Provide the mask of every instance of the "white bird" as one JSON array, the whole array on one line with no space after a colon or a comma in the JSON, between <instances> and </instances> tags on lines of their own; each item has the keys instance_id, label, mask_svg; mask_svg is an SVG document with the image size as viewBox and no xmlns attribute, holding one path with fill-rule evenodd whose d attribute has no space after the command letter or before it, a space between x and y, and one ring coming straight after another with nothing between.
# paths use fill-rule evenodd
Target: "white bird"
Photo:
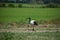
<instances>
[{"instance_id":1,"label":"white bird","mask_svg":"<svg viewBox=\"0 0 60 40\"><path fill-rule=\"evenodd\" d=\"M35 20L31 20L30 16L28 19L29 19L29 24L31 24L33 28L32 30L34 31L35 24L37 26L38 25L36 21Z\"/></svg>"}]
</instances>

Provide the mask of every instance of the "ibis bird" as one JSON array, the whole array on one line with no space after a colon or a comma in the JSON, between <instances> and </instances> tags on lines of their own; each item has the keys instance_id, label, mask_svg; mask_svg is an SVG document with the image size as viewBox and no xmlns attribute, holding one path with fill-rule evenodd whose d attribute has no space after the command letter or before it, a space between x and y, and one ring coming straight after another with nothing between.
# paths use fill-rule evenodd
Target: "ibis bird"
<instances>
[{"instance_id":1,"label":"ibis bird","mask_svg":"<svg viewBox=\"0 0 60 40\"><path fill-rule=\"evenodd\" d=\"M27 18L29 19L29 24L34 28L32 30L34 31L35 30L34 27L38 25L36 21L31 19L31 17Z\"/></svg>"}]
</instances>

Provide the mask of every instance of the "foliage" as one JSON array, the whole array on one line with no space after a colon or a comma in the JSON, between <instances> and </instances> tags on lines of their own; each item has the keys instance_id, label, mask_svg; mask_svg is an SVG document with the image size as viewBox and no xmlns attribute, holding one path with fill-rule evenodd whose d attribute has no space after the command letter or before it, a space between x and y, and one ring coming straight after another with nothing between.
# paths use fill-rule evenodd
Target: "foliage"
<instances>
[{"instance_id":1,"label":"foliage","mask_svg":"<svg viewBox=\"0 0 60 40\"><path fill-rule=\"evenodd\" d=\"M6 7L6 4L0 4L0 7Z\"/></svg>"},{"instance_id":2,"label":"foliage","mask_svg":"<svg viewBox=\"0 0 60 40\"><path fill-rule=\"evenodd\" d=\"M16 6L13 4L8 4L8 7L10 7L14 8Z\"/></svg>"},{"instance_id":3,"label":"foliage","mask_svg":"<svg viewBox=\"0 0 60 40\"><path fill-rule=\"evenodd\" d=\"M19 4L18 7L21 8L22 8L22 4Z\"/></svg>"},{"instance_id":4,"label":"foliage","mask_svg":"<svg viewBox=\"0 0 60 40\"><path fill-rule=\"evenodd\" d=\"M58 4L51 3L46 6L48 8L58 8Z\"/></svg>"},{"instance_id":5,"label":"foliage","mask_svg":"<svg viewBox=\"0 0 60 40\"><path fill-rule=\"evenodd\" d=\"M22 4L16 3L18 4L12 3L3 3L5 4L1 3L0 6L1 7L5 7L9 6L7 7L17 8L15 7L22 8L59 8L60 6L59 5L54 3L50 3L46 5L47 4L42 5L44 4Z\"/></svg>"}]
</instances>

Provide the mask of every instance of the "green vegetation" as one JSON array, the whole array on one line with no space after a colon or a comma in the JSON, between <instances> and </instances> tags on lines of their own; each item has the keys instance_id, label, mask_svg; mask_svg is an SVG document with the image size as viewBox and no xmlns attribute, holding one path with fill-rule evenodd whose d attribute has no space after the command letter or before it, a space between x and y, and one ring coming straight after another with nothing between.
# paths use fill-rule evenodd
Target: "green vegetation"
<instances>
[{"instance_id":1,"label":"green vegetation","mask_svg":"<svg viewBox=\"0 0 60 40\"><path fill-rule=\"evenodd\" d=\"M8 4L8 7L12 7L12 8L16 6L13 4Z\"/></svg>"},{"instance_id":2,"label":"green vegetation","mask_svg":"<svg viewBox=\"0 0 60 40\"><path fill-rule=\"evenodd\" d=\"M8 7L6 8L10 7L14 8L12 7L16 8L19 7L17 8L22 8L20 7L25 8L60 8L60 5L58 4L53 3L43 4L28 4L16 3L0 3L0 7Z\"/></svg>"},{"instance_id":3,"label":"green vegetation","mask_svg":"<svg viewBox=\"0 0 60 40\"><path fill-rule=\"evenodd\" d=\"M18 7L21 8L22 8L22 4L19 4Z\"/></svg>"},{"instance_id":4,"label":"green vegetation","mask_svg":"<svg viewBox=\"0 0 60 40\"><path fill-rule=\"evenodd\" d=\"M48 21L56 18L60 18L60 8L0 8L0 22L27 22L27 19L25 18L30 17L33 19L34 19L38 21L43 20L47 20Z\"/></svg>"},{"instance_id":5,"label":"green vegetation","mask_svg":"<svg viewBox=\"0 0 60 40\"><path fill-rule=\"evenodd\" d=\"M0 35L0 40L60 40L60 32L22 32L18 33L6 32L1 32Z\"/></svg>"},{"instance_id":6,"label":"green vegetation","mask_svg":"<svg viewBox=\"0 0 60 40\"><path fill-rule=\"evenodd\" d=\"M27 19L28 17L31 17L33 19L37 20L38 22L44 21L46 23L46 21L51 21L52 20L53 22L57 22L57 20L59 19L59 22L60 22L60 8L0 8L0 29L4 29L4 28L12 28L13 29L14 28L15 29L16 26L18 28L21 27L21 28L27 28L27 29L21 29L19 30L19 29L16 29L16 30L18 30L18 31L25 31L29 29L27 28L27 24L25 25L25 24L23 25L23 24L19 24L19 23L25 23L29 21ZM12 32L0 32L0 40L60 40L60 32L57 31L57 32L18 32L16 33L15 31L13 34ZM36 30L44 30L45 29L45 30L52 30L52 29L49 28L44 28L44 29L39 27L35 28ZM9 7L11 6L11 7L14 7L14 5L11 4L8 4L11 5ZM13 22L20 22L16 24L16 23ZM22 5L19 5L19 7L21 7ZM53 30L58 30L58 29L53 29ZM27 7L27 5L24 6L23 7L25 7L26 6ZM3 4L5 6L5 4ZM57 19L56 21L55 19ZM8 22L8 24L6 24ZM9 22L11 22L10 24ZM29 30L31 30L30 28ZM5 21L5 24L4 24ZM29 6L30 7L30 5ZM47 20L45 21L45 20ZM57 27L59 27L57 26ZM31 27L32 28L32 27Z\"/></svg>"},{"instance_id":7,"label":"green vegetation","mask_svg":"<svg viewBox=\"0 0 60 40\"><path fill-rule=\"evenodd\" d=\"M0 4L0 7L6 7L6 4Z\"/></svg>"}]
</instances>

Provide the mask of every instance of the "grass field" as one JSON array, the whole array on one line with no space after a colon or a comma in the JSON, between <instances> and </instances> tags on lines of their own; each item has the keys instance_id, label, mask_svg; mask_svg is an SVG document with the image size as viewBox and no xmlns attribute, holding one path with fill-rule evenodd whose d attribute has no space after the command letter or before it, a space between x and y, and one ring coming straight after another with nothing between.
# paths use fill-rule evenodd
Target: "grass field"
<instances>
[{"instance_id":1,"label":"grass field","mask_svg":"<svg viewBox=\"0 0 60 40\"><path fill-rule=\"evenodd\" d=\"M31 32L33 33L29 32L22 32L18 33L6 32L1 32L0 35L0 40L60 40L60 32Z\"/></svg>"},{"instance_id":2,"label":"grass field","mask_svg":"<svg viewBox=\"0 0 60 40\"><path fill-rule=\"evenodd\" d=\"M28 17L31 17L32 19L35 19L35 20L40 21L40 20L46 20L49 21L49 20L56 19L56 18L60 18L60 8L0 8L0 22L20 22L20 23L27 22L27 19ZM2 31L0 30L0 40L60 40L60 32L36 32L34 31L34 32L24 32L24 31L27 31L28 29L27 26L24 25L23 26L25 26L24 28L22 27L22 29L20 28L20 29L17 28L18 29L14 28L15 26L13 27L13 26L9 26L9 25L3 25L0 27L0 29L3 29ZM41 27L37 27L35 28L37 31L41 31L45 29L45 30L58 30L58 29L55 28L55 29L50 29L50 28L41 28ZM7 32L9 29L8 30L4 30L4 28L11 28L12 27L12 30L10 29L11 31L14 31L14 32ZM13 30L13 28L14 28L15 30ZM30 28L29 30L31 30ZM5 31L4 33L3 31ZM22 30L23 32L21 32ZM20 25L20 26L22 26ZM1 27L3 27L1 28ZM18 32L18 31L20 31ZM60 30L60 29L59 30ZM16 31L17 31L17 32Z\"/></svg>"},{"instance_id":3,"label":"grass field","mask_svg":"<svg viewBox=\"0 0 60 40\"><path fill-rule=\"evenodd\" d=\"M38 20L36 21L45 20L49 20L57 18L60 18L60 8L0 8L0 22L16 22L14 21L19 22L27 22L26 18L29 17L31 17L33 19Z\"/></svg>"}]
</instances>

